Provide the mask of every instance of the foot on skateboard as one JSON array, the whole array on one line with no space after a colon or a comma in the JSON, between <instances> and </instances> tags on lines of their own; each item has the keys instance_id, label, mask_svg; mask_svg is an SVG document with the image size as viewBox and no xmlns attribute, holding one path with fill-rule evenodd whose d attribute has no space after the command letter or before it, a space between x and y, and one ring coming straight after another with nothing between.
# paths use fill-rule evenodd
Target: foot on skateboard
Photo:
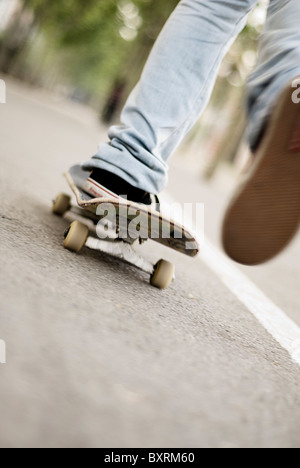
<instances>
[{"instance_id":1,"label":"foot on skateboard","mask_svg":"<svg viewBox=\"0 0 300 468\"><path fill-rule=\"evenodd\" d=\"M199 253L199 243L194 234L180 224L173 221L151 206L135 203L122 198L104 197L93 198L84 189L89 173L83 170L78 165L71 168L65 176L69 186L76 198L77 206L72 206L70 195L60 194L56 199L53 206L53 212L73 222L70 227L65 233L64 248L77 253L85 246L91 249L101 251L125 261L150 274L150 284L160 289L166 289L171 283L175 277L175 268L171 263L165 260L161 260L154 265L139 255L134 248L135 241L142 243L150 239L183 254L193 257Z\"/></svg>"}]
</instances>

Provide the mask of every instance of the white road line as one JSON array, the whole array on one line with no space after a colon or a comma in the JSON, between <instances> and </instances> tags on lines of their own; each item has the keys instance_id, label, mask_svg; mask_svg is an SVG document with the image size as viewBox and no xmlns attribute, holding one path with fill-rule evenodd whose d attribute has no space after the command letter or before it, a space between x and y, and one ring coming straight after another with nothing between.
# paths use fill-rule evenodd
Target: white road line
<instances>
[{"instance_id":1,"label":"white road line","mask_svg":"<svg viewBox=\"0 0 300 468\"><path fill-rule=\"evenodd\" d=\"M294 362L300 365L300 328L278 307L244 274L237 269L225 255L213 246L206 240L201 254L198 258L206 263L206 264L247 308L273 337L290 355Z\"/></svg>"},{"instance_id":2,"label":"white road line","mask_svg":"<svg viewBox=\"0 0 300 468\"><path fill-rule=\"evenodd\" d=\"M296 323L292 320L278 307L243 273L218 249L206 239L197 258L205 263L218 277L226 286L247 308L256 318L260 323L272 336L290 355L294 362L300 365L300 329ZM164 199L168 204L173 203L169 195L165 195ZM189 219L188 225L194 226L193 220ZM198 232L199 238L203 238L203 233Z\"/></svg>"}]
</instances>

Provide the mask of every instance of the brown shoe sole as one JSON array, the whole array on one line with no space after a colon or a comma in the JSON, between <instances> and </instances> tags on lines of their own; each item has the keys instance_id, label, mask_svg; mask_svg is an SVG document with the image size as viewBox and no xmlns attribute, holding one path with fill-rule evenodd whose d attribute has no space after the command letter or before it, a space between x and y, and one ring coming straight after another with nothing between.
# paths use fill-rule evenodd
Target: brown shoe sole
<instances>
[{"instance_id":1,"label":"brown shoe sole","mask_svg":"<svg viewBox=\"0 0 300 468\"><path fill-rule=\"evenodd\" d=\"M290 84L285 90L280 99L272 117L266 134L255 157L255 161L250 174L231 203L227 211L223 225L223 245L226 252L236 262L247 265L258 265L271 259L281 252L290 242L298 230L300 223L300 104L295 104L292 99L292 94L295 90Z\"/></svg>"}]
</instances>

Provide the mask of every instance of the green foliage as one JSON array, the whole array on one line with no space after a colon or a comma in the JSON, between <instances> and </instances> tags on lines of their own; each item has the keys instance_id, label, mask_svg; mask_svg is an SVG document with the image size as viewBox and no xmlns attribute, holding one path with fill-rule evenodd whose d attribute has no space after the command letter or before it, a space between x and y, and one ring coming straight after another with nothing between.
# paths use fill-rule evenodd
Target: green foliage
<instances>
[{"instance_id":1,"label":"green foliage","mask_svg":"<svg viewBox=\"0 0 300 468\"><path fill-rule=\"evenodd\" d=\"M115 80L120 76L125 77L130 85L135 81L154 42L165 21L180 0L62 0L58 2L47 2L43 0L24 0L24 5L34 13L34 25L38 28L38 36L42 36L44 46L43 51L31 43L30 52L33 57L32 61L38 61L40 54L56 57L55 63L60 62L58 78L60 77L74 87L81 87L101 97L105 95ZM47 71L41 69L41 73Z\"/></svg>"}]
</instances>

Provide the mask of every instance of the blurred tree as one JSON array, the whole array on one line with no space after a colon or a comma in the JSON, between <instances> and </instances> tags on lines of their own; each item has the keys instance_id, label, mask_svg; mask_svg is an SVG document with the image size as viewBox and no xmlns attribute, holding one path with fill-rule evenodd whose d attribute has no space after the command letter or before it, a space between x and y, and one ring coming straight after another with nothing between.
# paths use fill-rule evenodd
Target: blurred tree
<instances>
[{"instance_id":1,"label":"blurred tree","mask_svg":"<svg viewBox=\"0 0 300 468\"><path fill-rule=\"evenodd\" d=\"M27 32L23 26L23 20L25 13L25 3L20 0L18 7L14 10L10 21L7 28L4 32L0 37L0 69L5 73L9 73L12 65L16 56L20 53L23 48L25 36L27 35Z\"/></svg>"},{"instance_id":2,"label":"blurred tree","mask_svg":"<svg viewBox=\"0 0 300 468\"><path fill-rule=\"evenodd\" d=\"M128 90L137 79L146 58L155 40L165 21L179 0L109 0L62 0L58 2L47 2L43 0L20 0L19 13L5 32L1 45L0 69L18 76L31 82L36 82L52 87L61 82L70 86L85 88L91 94L103 98L117 80L126 80ZM26 34L16 40L16 30L26 30ZM9 53L13 49L15 53Z\"/></svg>"}]
</instances>

